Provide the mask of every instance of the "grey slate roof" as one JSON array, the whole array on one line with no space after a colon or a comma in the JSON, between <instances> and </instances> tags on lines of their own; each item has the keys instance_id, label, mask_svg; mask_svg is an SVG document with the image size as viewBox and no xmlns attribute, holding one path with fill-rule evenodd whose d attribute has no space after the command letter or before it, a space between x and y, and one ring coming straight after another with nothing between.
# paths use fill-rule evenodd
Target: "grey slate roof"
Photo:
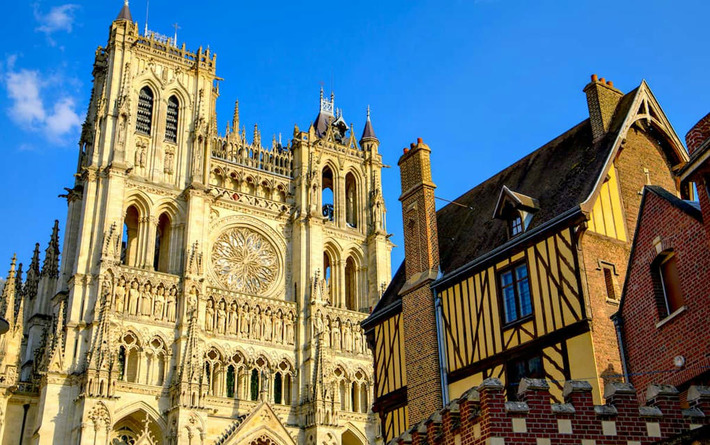
<instances>
[{"instance_id":1,"label":"grey slate roof","mask_svg":"<svg viewBox=\"0 0 710 445\"><path fill-rule=\"evenodd\" d=\"M585 120L454 200L462 205L449 204L437 211L437 221L441 272L444 279L454 271L474 261L509 241L506 222L492 217L503 186L537 200L540 206L525 232L544 226L560 215L579 207L590 196L603 169L619 132L637 93L638 88L628 93L620 100L606 136L594 143L589 119ZM399 293L406 280L404 262L396 272L390 284L364 325L368 326L372 320L402 298Z\"/></svg>"}]
</instances>

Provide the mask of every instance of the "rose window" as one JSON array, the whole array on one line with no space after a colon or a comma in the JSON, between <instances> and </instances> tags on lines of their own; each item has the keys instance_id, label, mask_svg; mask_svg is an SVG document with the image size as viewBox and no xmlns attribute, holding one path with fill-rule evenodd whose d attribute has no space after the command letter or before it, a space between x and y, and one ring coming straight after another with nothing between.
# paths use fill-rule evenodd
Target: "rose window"
<instances>
[{"instance_id":1,"label":"rose window","mask_svg":"<svg viewBox=\"0 0 710 445\"><path fill-rule=\"evenodd\" d=\"M246 228L233 228L220 235L212 247L212 265L218 279L224 286L233 291L256 295L265 293L277 279L278 263L276 251L273 246L263 235Z\"/></svg>"}]
</instances>

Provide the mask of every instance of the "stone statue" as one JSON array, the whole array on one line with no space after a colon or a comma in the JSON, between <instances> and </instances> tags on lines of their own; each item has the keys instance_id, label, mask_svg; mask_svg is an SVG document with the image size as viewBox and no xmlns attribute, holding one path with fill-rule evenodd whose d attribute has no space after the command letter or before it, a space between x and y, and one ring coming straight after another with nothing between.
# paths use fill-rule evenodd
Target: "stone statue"
<instances>
[{"instance_id":1,"label":"stone statue","mask_svg":"<svg viewBox=\"0 0 710 445\"><path fill-rule=\"evenodd\" d=\"M353 351L352 350L352 329L350 320L348 320L344 328L343 333L343 349L349 352Z\"/></svg>"},{"instance_id":2,"label":"stone statue","mask_svg":"<svg viewBox=\"0 0 710 445\"><path fill-rule=\"evenodd\" d=\"M251 319L251 315L249 306L245 303L243 307L241 312L240 323L240 331L242 338L248 338L250 330Z\"/></svg>"},{"instance_id":3,"label":"stone statue","mask_svg":"<svg viewBox=\"0 0 710 445\"><path fill-rule=\"evenodd\" d=\"M145 316L149 316L152 314L153 306L153 302L152 287L150 283L146 283L143 290L141 297L141 315Z\"/></svg>"},{"instance_id":4,"label":"stone statue","mask_svg":"<svg viewBox=\"0 0 710 445\"><path fill-rule=\"evenodd\" d=\"M214 315L215 317L214 303L212 299L208 299L207 303L205 319L205 329L208 331L213 331L214 327Z\"/></svg>"},{"instance_id":5,"label":"stone statue","mask_svg":"<svg viewBox=\"0 0 710 445\"><path fill-rule=\"evenodd\" d=\"M354 344L353 345L353 352L357 354L361 353L362 352L361 347L361 334L359 329L355 329L354 331L353 340Z\"/></svg>"},{"instance_id":6,"label":"stone statue","mask_svg":"<svg viewBox=\"0 0 710 445\"><path fill-rule=\"evenodd\" d=\"M326 319L324 327L324 333L322 337L322 340L325 348L330 348L331 344L331 322L329 317L326 317Z\"/></svg>"},{"instance_id":7,"label":"stone statue","mask_svg":"<svg viewBox=\"0 0 710 445\"><path fill-rule=\"evenodd\" d=\"M177 291L176 287L172 287L169 292L167 299L166 308L166 316L169 322L174 322L176 318L177 295Z\"/></svg>"},{"instance_id":8,"label":"stone statue","mask_svg":"<svg viewBox=\"0 0 710 445\"><path fill-rule=\"evenodd\" d=\"M138 286L138 282L134 280L131 284L131 286L128 292L128 306L129 312L133 315L139 315L140 297L140 292Z\"/></svg>"},{"instance_id":9,"label":"stone statue","mask_svg":"<svg viewBox=\"0 0 710 445\"><path fill-rule=\"evenodd\" d=\"M198 298L196 286L192 286L188 294L187 299L187 312L188 314L193 312L197 307L197 302Z\"/></svg>"},{"instance_id":10,"label":"stone statue","mask_svg":"<svg viewBox=\"0 0 710 445\"><path fill-rule=\"evenodd\" d=\"M229 308L228 319L228 326L227 330L229 334L237 334L237 326L238 322L237 317L237 302L232 302Z\"/></svg>"},{"instance_id":11,"label":"stone statue","mask_svg":"<svg viewBox=\"0 0 710 445\"><path fill-rule=\"evenodd\" d=\"M126 292L125 285L125 280L122 276L118 281L115 291L114 295L115 303L115 308L118 313L123 313L125 308L125 296Z\"/></svg>"},{"instance_id":12,"label":"stone statue","mask_svg":"<svg viewBox=\"0 0 710 445\"><path fill-rule=\"evenodd\" d=\"M155 295L153 315L156 320L162 320L164 317L165 292L164 285L160 284Z\"/></svg>"},{"instance_id":13,"label":"stone statue","mask_svg":"<svg viewBox=\"0 0 710 445\"><path fill-rule=\"evenodd\" d=\"M333 333L333 346L336 350L340 350L341 348L341 334L340 327L341 329L340 320L336 319L334 323L333 328L332 335Z\"/></svg>"},{"instance_id":14,"label":"stone statue","mask_svg":"<svg viewBox=\"0 0 710 445\"><path fill-rule=\"evenodd\" d=\"M272 341L272 316L270 308L266 308L265 312L263 316L263 339L266 341Z\"/></svg>"},{"instance_id":15,"label":"stone statue","mask_svg":"<svg viewBox=\"0 0 710 445\"><path fill-rule=\"evenodd\" d=\"M261 310L257 305L254 310L252 321L252 325L251 338L254 339L260 340L262 336L261 321Z\"/></svg>"},{"instance_id":16,"label":"stone statue","mask_svg":"<svg viewBox=\"0 0 710 445\"><path fill-rule=\"evenodd\" d=\"M283 314L280 308L274 317L274 338L275 342L279 343L283 343Z\"/></svg>"},{"instance_id":17,"label":"stone statue","mask_svg":"<svg viewBox=\"0 0 710 445\"><path fill-rule=\"evenodd\" d=\"M217 311L217 330L219 334L224 334L226 329L226 304L224 300L219 301L219 307Z\"/></svg>"},{"instance_id":18,"label":"stone statue","mask_svg":"<svg viewBox=\"0 0 710 445\"><path fill-rule=\"evenodd\" d=\"M288 316L285 322L285 330L286 344L293 345L295 340L294 329L294 316L292 312L289 312Z\"/></svg>"}]
</instances>

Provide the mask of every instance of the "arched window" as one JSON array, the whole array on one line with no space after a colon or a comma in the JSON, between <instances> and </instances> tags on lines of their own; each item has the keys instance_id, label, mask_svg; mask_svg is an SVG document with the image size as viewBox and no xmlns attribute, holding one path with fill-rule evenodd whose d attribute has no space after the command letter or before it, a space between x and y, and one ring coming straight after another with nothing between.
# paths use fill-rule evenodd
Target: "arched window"
<instances>
[{"instance_id":1,"label":"arched window","mask_svg":"<svg viewBox=\"0 0 710 445\"><path fill-rule=\"evenodd\" d=\"M332 263L330 255L326 252L324 252L323 263L323 271L324 269L323 277L325 284L324 297L332 302L332 278Z\"/></svg>"},{"instance_id":2,"label":"arched window","mask_svg":"<svg viewBox=\"0 0 710 445\"><path fill-rule=\"evenodd\" d=\"M138 211L135 206L130 206L127 210L125 215L122 240L121 260L122 264L130 266L137 266L138 248L139 216Z\"/></svg>"},{"instance_id":3,"label":"arched window","mask_svg":"<svg viewBox=\"0 0 710 445\"><path fill-rule=\"evenodd\" d=\"M174 95L168 99L168 102L166 120L165 140L173 143L177 143L178 120L179 114L179 102L176 96Z\"/></svg>"},{"instance_id":4,"label":"arched window","mask_svg":"<svg viewBox=\"0 0 710 445\"><path fill-rule=\"evenodd\" d=\"M347 410L347 403L348 399L347 388L347 383L345 380L341 380L340 383L340 407L343 411Z\"/></svg>"},{"instance_id":5,"label":"arched window","mask_svg":"<svg viewBox=\"0 0 710 445\"><path fill-rule=\"evenodd\" d=\"M322 213L323 217L330 221L334 221L335 217L334 187L334 176L330 167L326 166L322 172Z\"/></svg>"},{"instance_id":6,"label":"arched window","mask_svg":"<svg viewBox=\"0 0 710 445\"><path fill-rule=\"evenodd\" d=\"M170 257L169 253L170 249L171 233L171 220L167 213L162 213L159 218L156 231L154 261L154 270L167 273L169 272L169 263Z\"/></svg>"},{"instance_id":7,"label":"arched window","mask_svg":"<svg viewBox=\"0 0 710 445\"><path fill-rule=\"evenodd\" d=\"M359 406L359 396L360 396L357 382L352 382L350 396L351 394L351 411L354 412L358 412L360 411Z\"/></svg>"},{"instance_id":8,"label":"arched window","mask_svg":"<svg viewBox=\"0 0 710 445\"><path fill-rule=\"evenodd\" d=\"M346 212L346 222L348 226L354 228L358 226L358 221L357 188L355 178L351 172L346 175L345 188Z\"/></svg>"},{"instance_id":9,"label":"arched window","mask_svg":"<svg viewBox=\"0 0 710 445\"><path fill-rule=\"evenodd\" d=\"M147 85L140 90L139 97L136 121L136 132L147 135L151 134L152 119L154 96L152 91Z\"/></svg>"},{"instance_id":10,"label":"arched window","mask_svg":"<svg viewBox=\"0 0 710 445\"><path fill-rule=\"evenodd\" d=\"M235 369L233 365L229 365L227 369L226 380L227 387L226 392L227 397L234 398L235 394Z\"/></svg>"},{"instance_id":11,"label":"arched window","mask_svg":"<svg viewBox=\"0 0 710 445\"><path fill-rule=\"evenodd\" d=\"M346 262L345 271L345 299L346 309L355 311L358 310L357 285L357 268L353 258L349 257Z\"/></svg>"},{"instance_id":12,"label":"arched window","mask_svg":"<svg viewBox=\"0 0 710 445\"><path fill-rule=\"evenodd\" d=\"M251 400L254 401L258 400L259 392L259 371L256 369L252 369L251 373L250 388L251 396Z\"/></svg>"},{"instance_id":13,"label":"arched window","mask_svg":"<svg viewBox=\"0 0 710 445\"><path fill-rule=\"evenodd\" d=\"M277 372L274 377L274 404L282 404L283 390L283 382L281 373Z\"/></svg>"},{"instance_id":14,"label":"arched window","mask_svg":"<svg viewBox=\"0 0 710 445\"><path fill-rule=\"evenodd\" d=\"M120 346L119 353L119 365L121 378L125 381L134 383L138 381L138 369L140 349L140 345L136 337L130 332L123 336L121 343L124 343Z\"/></svg>"},{"instance_id":15,"label":"arched window","mask_svg":"<svg viewBox=\"0 0 710 445\"><path fill-rule=\"evenodd\" d=\"M369 412L368 393L368 387L366 383L361 383L360 388L360 412L365 413Z\"/></svg>"},{"instance_id":16,"label":"arched window","mask_svg":"<svg viewBox=\"0 0 710 445\"><path fill-rule=\"evenodd\" d=\"M284 398L283 403L287 405L291 405L292 389L292 378L290 374L287 374L284 378Z\"/></svg>"}]
</instances>

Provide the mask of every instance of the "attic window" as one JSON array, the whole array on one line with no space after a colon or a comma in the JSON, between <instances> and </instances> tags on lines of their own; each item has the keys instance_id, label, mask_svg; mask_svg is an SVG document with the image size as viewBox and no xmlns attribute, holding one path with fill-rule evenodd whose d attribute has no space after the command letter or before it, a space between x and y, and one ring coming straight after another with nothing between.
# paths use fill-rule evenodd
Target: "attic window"
<instances>
[{"instance_id":1,"label":"attic window","mask_svg":"<svg viewBox=\"0 0 710 445\"><path fill-rule=\"evenodd\" d=\"M511 238L523 232L524 231L522 218L519 212L511 212L511 216L509 221L510 227L510 232Z\"/></svg>"},{"instance_id":2,"label":"attic window","mask_svg":"<svg viewBox=\"0 0 710 445\"><path fill-rule=\"evenodd\" d=\"M536 199L511 190L504 185L500 193L493 217L507 222L509 236L514 237L524 232L532 221L534 215L539 209L539 203Z\"/></svg>"}]
</instances>

